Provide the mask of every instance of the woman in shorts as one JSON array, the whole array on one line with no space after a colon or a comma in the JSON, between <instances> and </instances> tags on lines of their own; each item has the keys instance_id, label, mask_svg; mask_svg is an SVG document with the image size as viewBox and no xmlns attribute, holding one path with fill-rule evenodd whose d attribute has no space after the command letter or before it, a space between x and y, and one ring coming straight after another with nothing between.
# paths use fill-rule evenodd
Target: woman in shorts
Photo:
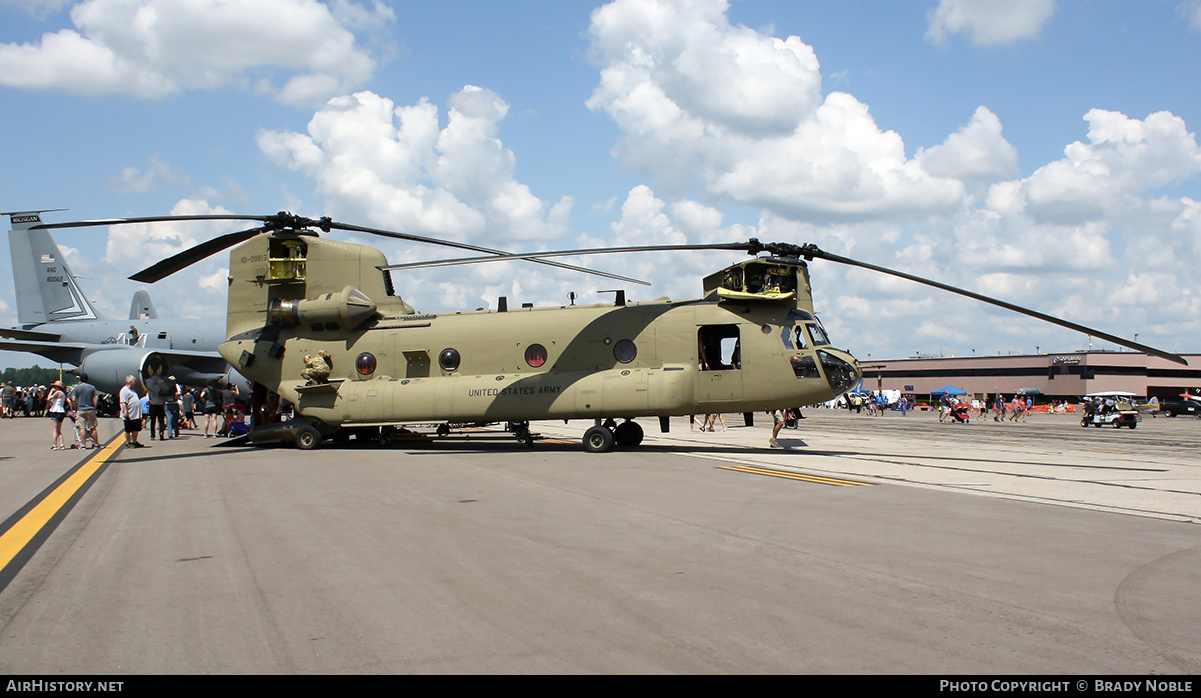
<instances>
[{"instance_id":1,"label":"woman in shorts","mask_svg":"<svg viewBox=\"0 0 1201 698\"><path fill-rule=\"evenodd\" d=\"M66 397L63 384L59 381L53 381L46 397L47 413L52 421L52 443L51 450L63 450L67 447L63 444L62 430L62 423L66 416Z\"/></svg>"},{"instance_id":2,"label":"woman in shorts","mask_svg":"<svg viewBox=\"0 0 1201 698\"><path fill-rule=\"evenodd\" d=\"M221 413L220 393L215 388L213 380L208 380L201 394L201 401L205 418L204 434L205 438L215 438L218 434L217 416Z\"/></svg>"}]
</instances>

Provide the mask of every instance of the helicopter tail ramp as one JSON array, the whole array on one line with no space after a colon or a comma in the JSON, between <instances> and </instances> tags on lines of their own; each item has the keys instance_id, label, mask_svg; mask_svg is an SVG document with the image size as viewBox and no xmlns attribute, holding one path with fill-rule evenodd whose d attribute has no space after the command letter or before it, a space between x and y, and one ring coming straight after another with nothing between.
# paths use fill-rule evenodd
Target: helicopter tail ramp
<instances>
[{"instance_id":1,"label":"helicopter tail ramp","mask_svg":"<svg viewBox=\"0 0 1201 698\"><path fill-rule=\"evenodd\" d=\"M30 230L34 226L41 224L40 211L26 211L0 214L9 216L11 224L9 239L18 311L18 321L22 326L29 327L55 321L72 320L96 320L102 317L85 297L71 272L61 251L46 230Z\"/></svg>"}]
</instances>

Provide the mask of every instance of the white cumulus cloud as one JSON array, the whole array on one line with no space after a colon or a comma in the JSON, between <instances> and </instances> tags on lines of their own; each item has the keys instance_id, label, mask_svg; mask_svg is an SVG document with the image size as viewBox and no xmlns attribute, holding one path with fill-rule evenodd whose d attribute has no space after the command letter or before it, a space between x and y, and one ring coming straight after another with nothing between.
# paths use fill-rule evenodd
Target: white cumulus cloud
<instances>
[{"instance_id":1,"label":"white cumulus cloud","mask_svg":"<svg viewBox=\"0 0 1201 698\"><path fill-rule=\"evenodd\" d=\"M395 107L392 101L368 91L334 99L312 117L306 133L261 131L256 141L267 158L280 166L301 172L310 178L330 214L352 220L368 220L375 226L409 233L467 241L550 239L564 236L572 201L568 198L548 205L514 178L515 156L498 138L499 124L510 108L497 94L482 88L468 85L450 98L446 128L440 128L437 108L425 99L413 105Z\"/></svg>"},{"instance_id":2,"label":"white cumulus cloud","mask_svg":"<svg viewBox=\"0 0 1201 698\"><path fill-rule=\"evenodd\" d=\"M117 94L155 100L185 90L231 86L258 91L289 105L313 105L368 80L377 63L358 43L348 24L360 24L365 13L384 23L394 18L392 10L377 0L371 9L342 0L332 7L313 0L88 0L72 7L70 16L75 28L44 34L39 42L0 45L0 84L16 88L60 90L81 95Z\"/></svg>"},{"instance_id":3,"label":"white cumulus cloud","mask_svg":"<svg viewBox=\"0 0 1201 698\"><path fill-rule=\"evenodd\" d=\"M172 166L157 156L150 158L146 169L140 169L132 166L124 168L117 176L110 178L110 183L115 190L121 193L146 193L154 191L164 183L178 184L186 186L189 181L188 175L181 170Z\"/></svg>"},{"instance_id":4,"label":"white cumulus cloud","mask_svg":"<svg viewBox=\"0 0 1201 698\"><path fill-rule=\"evenodd\" d=\"M968 124L949 136L942 144L918 151L916 158L931 175L955 179L992 182L1016 174L1018 167L1018 152L1002 135L1002 126L998 117L982 105L976 111Z\"/></svg>"},{"instance_id":5,"label":"white cumulus cloud","mask_svg":"<svg viewBox=\"0 0 1201 698\"><path fill-rule=\"evenodd\" d=\"M1017 186L1009 183L1001 186L1013 200L1006 206L1021 208L1036 220L1051 221L1097 220L1111 212L1128 208L1136 203L1132 198L1201 173L1201 149L1181 118L1167 112L1155 113L1140 121L1117 112L1092 109L1084 117L1090 126L1087 143L1077 141L1065 147L1065 157L1041 167Z\"/></svg>"},{"instance_id":6,"label":"white cumulus cloud","mask_svg":"<svg viewBox=\"0 0 1201 698\"><path fill-rule=\"evenodd\" d=\"M961 181L933 176L916 160L907 158L901 136L878 128L865 105L847 93L835 92L823 97L819 62L812 49L796 36L781 39L728 23L726 0L618 0L594 11L590 31L594 58L601 66L600 82L588 101L588 107L609 114L624 134L614 153L628 166L651 179L657 188L678 194L694 184L728 202L761 206L796 216L857 219L948 210L964 196Z\"/></svg>"},{"instance_id":7,"label":"white cumulus cloud","mask_svg":"<svg viewBox=\"0 0 1201 698\"><path fill-rule=\"evenodd\" d=\"M928 24L927 39L933 43L939 44L944 42L949 34L962 33L969 35L971 42L977 45L1009 44L1036 36L1048 20L1054 15L1056 8L1055 0L940 0L939 5L928 12Z\"/></svg>"}]
</instances>

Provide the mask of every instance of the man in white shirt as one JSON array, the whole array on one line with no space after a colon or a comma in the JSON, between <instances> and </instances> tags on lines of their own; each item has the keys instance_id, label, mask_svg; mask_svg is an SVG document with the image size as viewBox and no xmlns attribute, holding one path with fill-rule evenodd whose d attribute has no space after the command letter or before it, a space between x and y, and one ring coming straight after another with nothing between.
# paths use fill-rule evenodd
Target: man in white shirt
<instances>
[{"instance_id":1,"label":"man in white shirt","mask_svg":"<svg viewBox=\"0 0 1201 698\"><path fill-rule=\"evenodd\" d=\"M142 427L142 408L140 399L133 387L135 383L135 376L129 375L119 393L120 415L124 421L125 429L126 446L130 448L142 448L146 446L138 441L138 435Z\"/></svg>"}]
</instances>

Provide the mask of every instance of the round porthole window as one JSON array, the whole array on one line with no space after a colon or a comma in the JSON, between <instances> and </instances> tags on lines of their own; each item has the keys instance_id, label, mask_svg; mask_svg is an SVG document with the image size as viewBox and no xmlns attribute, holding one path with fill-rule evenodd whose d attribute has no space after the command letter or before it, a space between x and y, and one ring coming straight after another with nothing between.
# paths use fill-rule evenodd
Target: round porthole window
<instances>
[{"instance_id":1,"label":"round porthole window","mask_svg":"<svg viewBox=\"0 0 1201 698\"><path fill-rule=\"evenodd\" d=\"M355 366L358 373L365 376L372 374L376 369L377 363L376 357L370 353L365 352L356 357Z\"/></svg>"},{"instance_id":2,"label":"round porthole window","mask_svg":"<svg viewBox=\"0 0 1201 698\"><path fill-rule=\"evenodd\" d=\"M526 349L524 357L526 362L530 367L537 368L542 366L546 363L548 356L546 348L539 344L531 344Z\"/></svg>"},{"instance_id":3,"label":"round porthole window","mask_svg":"<svg viewBox=\"0 0 1201 698\"><path fill-rule=\"evenodd\" d=\"M614 356L616 360L622 363L630 363L636 358L637 352L636 345L630 340L624 339L617 342L614 348Z\"/></svg>"},{"instance_id":4,"label":"round porthole window","mask_svg":"<svg viewBox=\"0 0 1201 698\"><path fill-rule=\"evenodd\" d=\"M459 352L455 349L451 348L446 348L439 355L438 362L440 367L447 372L452 372L458 369L461 359Z\"/></svg>"}]
</instances>

